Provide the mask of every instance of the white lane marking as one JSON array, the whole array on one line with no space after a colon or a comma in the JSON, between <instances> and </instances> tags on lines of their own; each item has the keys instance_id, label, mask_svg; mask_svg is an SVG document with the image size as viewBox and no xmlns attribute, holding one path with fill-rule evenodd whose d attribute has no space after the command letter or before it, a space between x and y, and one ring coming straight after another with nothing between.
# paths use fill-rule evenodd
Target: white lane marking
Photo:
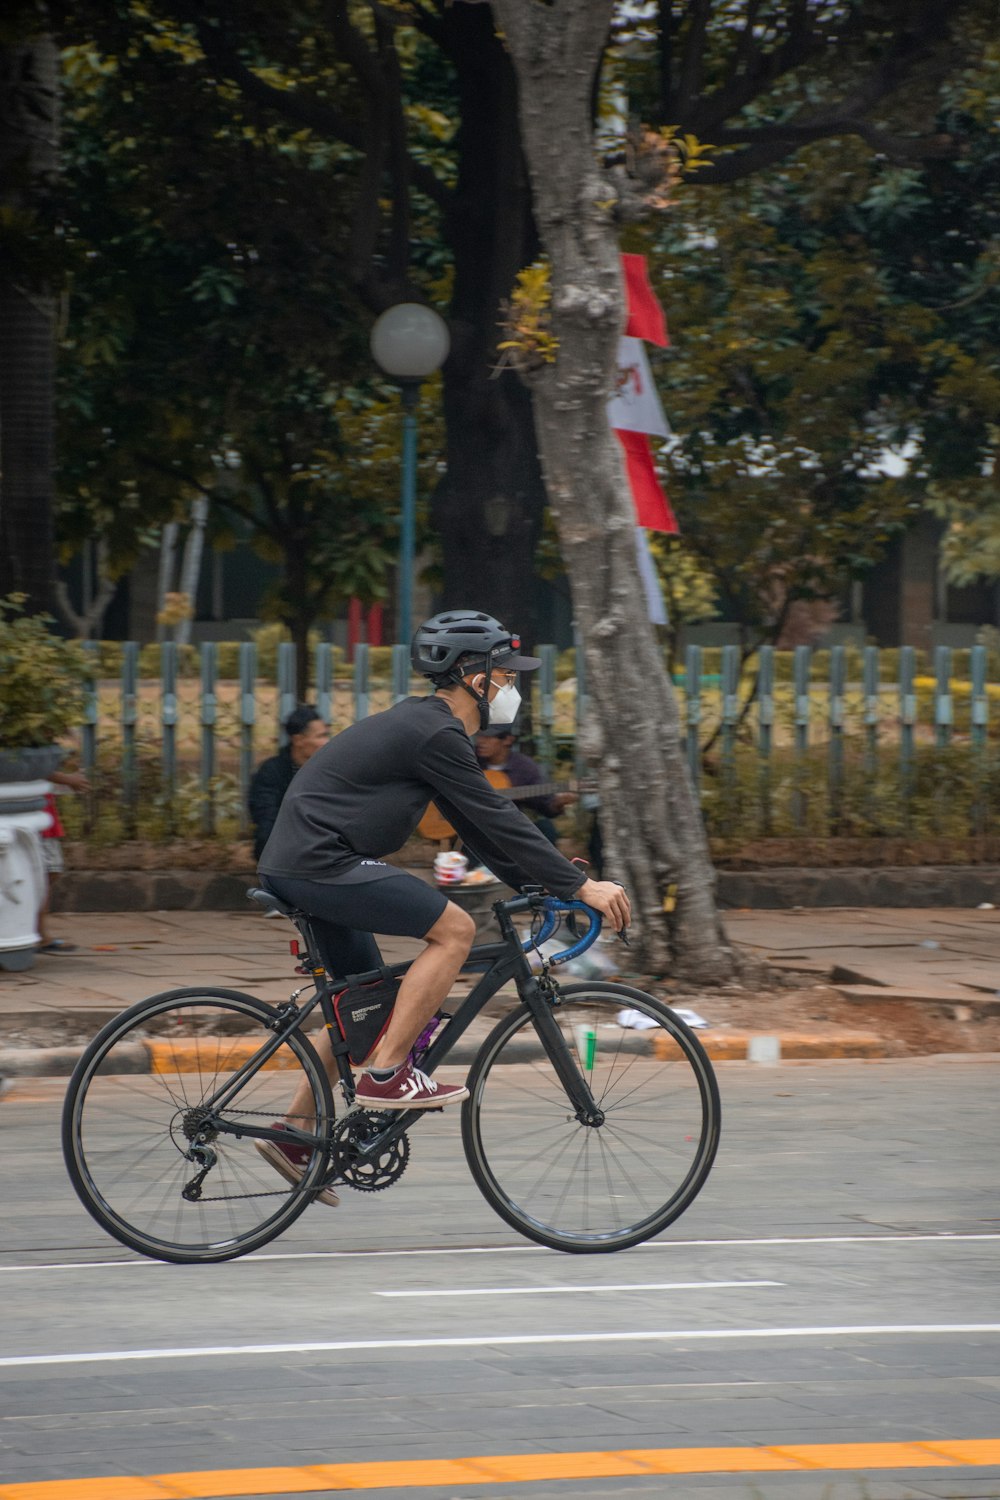
<instances>
[{"instance_id":1,"label":"white lane marking","mask_svg":"<svg viewBox=\"0 0 1000 1500\"><path fill-rule=\"evenodd\" d=\"M482 1335L453 1337L305 1342L86 1352L0 1357L0 1368L79 1364L290 1354L413 1349L606 1343L716 1341L737 1342L745 1339L826 1338L916 1335L920 1336L1000 1334L1000 1323L977 1324L871 1325L842 1325L780 1328L679 1329L652 1331L517 1335Z\"/></svg>"},{"instance_id":2,"label":"white lane marking","mask_svg":"<svg viewBox=\"0 0 1000 1500\"><path fill-rule=\"evenodd\" d=\"M749 1247L831 1245L861 1245L982 1242L1000 1240L1000 1232L967 1233L945 1231L925 1234L819 1236L678 1240L655 1240L632 1247L630 1252L715 1247ZM321 1259L484 1255L553 1254L542 1246L519 1245L474 1247L476 1246L342 1251L281 1252L253 1253L225 1263L231 1267L246 1263ZM175 1265L138 1257L130 1260L95 1261L17 1265L0 1265L0 1273L97 1269L137 1266L177 1270Z\"/></svg>"},{"instance_id":3,"label":"white lane marking","mask_svg":"<svg viewBox=\"0 0 1000 1500\"><path fill-rule=\"evenodd\" d=\"M567 1293L594 1293L669 1290L673 1291L751 1287L781 1287L786 1283L770 1280L724 1280L720 1281L695 1281L660 1283L620 1284L597 1284L446 1289L377 1290L372 1293L380 1297L399 1298L544 1295Z\"/></svg>"}]
</instances>

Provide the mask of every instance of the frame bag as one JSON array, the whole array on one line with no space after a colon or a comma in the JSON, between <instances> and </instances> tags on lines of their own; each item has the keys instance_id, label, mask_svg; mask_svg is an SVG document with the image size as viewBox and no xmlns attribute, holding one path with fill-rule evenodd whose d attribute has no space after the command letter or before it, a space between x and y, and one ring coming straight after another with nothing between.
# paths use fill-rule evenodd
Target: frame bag
<instances>
[{"instance_id":1,"label":"frame bag","mask_svg":"<svg viewBox=\"0 0 1000 1500\"><path fill-rule=\"evenodd\" d=\"M347 987L333 998L333 1008L343 1037L348 1046L349 1060L356 1066L363 1064L373 1051L389 1024L402 980L383 972L383 978L370 983L360 984L348 980Z\"/></svg>"}]
</instances>

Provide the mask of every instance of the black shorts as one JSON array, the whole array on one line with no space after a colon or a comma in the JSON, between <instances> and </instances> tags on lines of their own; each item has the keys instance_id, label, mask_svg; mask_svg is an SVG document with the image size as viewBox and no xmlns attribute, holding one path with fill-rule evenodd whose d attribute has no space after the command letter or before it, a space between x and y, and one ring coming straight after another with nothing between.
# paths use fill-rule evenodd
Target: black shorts
<instances>
[{"instance_id":1,"label":"black shorts","mask_svg":"<svg viewBox=\"0 0 1000 1500\"><path fill-rule=\"evenodd\" d=\"M261 884L284 901L310 914L321 949L321 958L334 979L380 967L383 961L372 933L423 938L441 917L449 902L441 891L415 876L399 870L386 877L354 883L331 883L274 875L262 876Z\"/></svg>"}]
</instances>

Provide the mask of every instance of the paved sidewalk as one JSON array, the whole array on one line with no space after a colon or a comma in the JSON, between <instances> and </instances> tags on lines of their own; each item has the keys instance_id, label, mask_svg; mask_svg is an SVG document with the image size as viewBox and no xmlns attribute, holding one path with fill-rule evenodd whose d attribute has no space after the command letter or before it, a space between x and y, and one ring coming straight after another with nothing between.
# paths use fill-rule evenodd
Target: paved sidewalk
<instances>
[{"instance_id":1,"label":"paved sidewalk","mask_svg":"<svg viewBox=\"0 0 1000 1500\"><path fill-rule=\"evenodd\" d=\"M763 1016L752 1028L728 1023L721 996L709 1019L722 1025L702 1034L715 1057L746 1057L749 1034L779 1034L783 1056L875 1056L886 1052L871 1021L881 1001L903 999L949 1007L955 1015L1000 1013L1000 913L991 910L814 910L727 912L724 922L732 939L808 983L826 979L842 994L865 1001L852 1025L781 1025ZM155 992L199 984L245 990L273 1003L285 999L299 981L289 952L290 924L255 913L163 912L64 914L57 919L59 934L76 945L74 952L40 957L32 969L16 974L0 973L0 1049L50 1049L47 1059L20 1057L25 1071L68 1071L82 1046L104 1022L130 1004ZM402 961L419 950L417 941L385 937L380 942L387 962ZM470 1029L465 1050L474 1049L493 1021L481 1016Z\"/></svg>"},{"instance_id":2,"label":"paved sidewalk","mask_svg":"<svg viewBox=\"0 0 1000 1500\"><path fill-rule=\"evenodd\" d=\"M874 1004L890 1000L922 1001L971 1008L982 1014L1000 1013L1000 911L989 909L877 909L868 908L729 912L724 917L730 937L781 968L825 978L851 998L869 1000Z\"/></svg>"}]
</instances>

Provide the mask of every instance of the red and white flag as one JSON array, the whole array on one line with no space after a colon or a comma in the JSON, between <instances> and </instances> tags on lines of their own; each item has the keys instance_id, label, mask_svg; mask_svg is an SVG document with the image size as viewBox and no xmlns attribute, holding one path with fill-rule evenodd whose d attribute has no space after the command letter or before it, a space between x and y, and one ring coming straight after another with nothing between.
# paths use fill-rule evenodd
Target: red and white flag
<instances>
[{"instance_id":1,"label":"red and white flag","mask_svg":"<svg viewBox=\"0 0 1000 1500\"><path fill-rule=\"evenodd\" d=\"M666 605L649 550L646 531L653 530L676 534L680 529L656 472L650 437L664 439L671 434L651 372L643 340L665 347L670 344L663 312L649 283L645 256L622 254L622 264L626 289L628 314L625 334L620 338L616 392L608 403L609 422L621 444L636 517L637 560L646 595L649 618L655 623L668 624Z\"/></svg>"},{"instance_id":2,"label":"red and white flag","mask_svg":"<svg viewBox=\"0 0 1000 1500\"><path fill-rule=\"evenodd\" d=\"M617 431L639 432L664 438L670 435L670 429L662 408L643 342L640 338L623 335L619 340L618 373L615 393L608 405L610 425Z\"/></svg>"},{"instance_id":3,"label":"red and white flag","mask_svg":"<svg viewBox=\"0 0 1000 1500\"><path fill-rule=\"evenodd\" d=\"M666 438L670 431L651 372L643 339L665 347L669 342L663 312L649 284L644 256L622 255L628 304L626 332L620 340L618 378L615 394L608 404L609 422L621 442L639 527L675 534L680 530L668 499L658 479L649 437Z\"/></svg>"},{"instance_id":4,"label":"red and white flag","mask_svg":"<svg viewBox=\"0 0 1000 1500\"><path fill-rule=\"evenodd\" d=\"M627 311L626 334L655 344L661 347L669 347L669 338L662 308L649 282L647 260L643 255L622 253L621 260L626 289Z\"/></svg>"}]
</instances>

